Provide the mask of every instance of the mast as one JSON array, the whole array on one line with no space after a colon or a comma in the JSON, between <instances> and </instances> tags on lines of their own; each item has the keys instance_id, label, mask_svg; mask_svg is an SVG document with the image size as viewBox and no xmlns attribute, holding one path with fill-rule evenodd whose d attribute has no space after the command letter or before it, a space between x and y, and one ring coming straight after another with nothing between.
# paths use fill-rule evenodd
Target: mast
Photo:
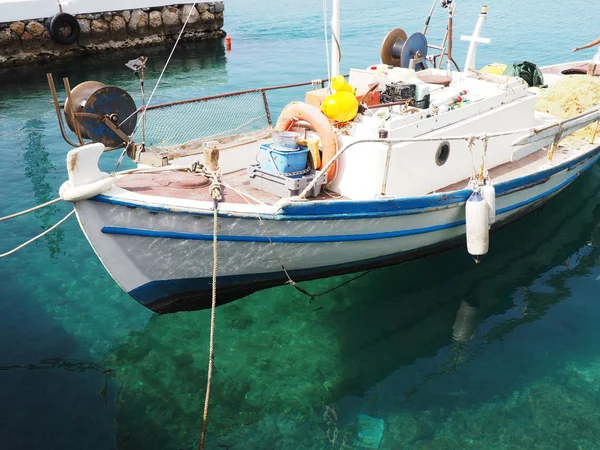
<instances>
[{"instance_id":1,"label":"mast","mask_svg":"<svg viewBox=\"0 0 600 450\"><path fill-rule=\"evenodd\" d=\"M340 40L340 22L339 18L340 6L340 0L333 0L332 17L331 21L332 37L332 49L331 72L331 77L339 76L340 72L341 47Z\"/></svg>"},{"instance_id":2,"label":"mast","mask_svg":"<svg viewBox=\"0 0 600 450\"><path fill-rule=\"evenodd\" d=\"M468 37L461 37L461 40L470 41L470 43L465 63L464 70L467 71L472 68L475 69L476 51L478 43L490 44L490 39L484 38L481 37L481 31L485 20L487 16L487 6L483 5L474 31L472 36Z\"/></svg>"}]
</instances>

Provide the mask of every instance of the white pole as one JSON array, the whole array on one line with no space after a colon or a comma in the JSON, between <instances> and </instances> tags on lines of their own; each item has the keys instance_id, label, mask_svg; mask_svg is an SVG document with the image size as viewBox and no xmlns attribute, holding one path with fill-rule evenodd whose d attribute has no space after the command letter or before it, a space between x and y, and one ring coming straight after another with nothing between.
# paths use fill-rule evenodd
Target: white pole
<instances>
[{"instance_id":1,"label":"white pole","mask_svg":"<svg viewBox=\"0 0 600 450\"><path fill-rule=\"evenodd\" d=\"M448 47L447 52L447 73L450 74L451 70L452 57L453 35L453 12L455 5L448 5L448 25L447 29L448 31L448 39L447 43Z\"/></svg>"},{"instance_id":2,"label":"white pole","mask_svg":"<svg viewBox=\"0 0 600 450\"><path fill-rule=\"evenodd\" d=\"M466 59L464 69L466 73L471 68L475 69L476 50L478 43L489 43L489 40L480 37L483 24L487 16L487 6L482 6L481 12L473 34L470 39L470 43Z\"/></svg>"},{"instance_id":3,"label":"white pole","mask_svg":"<svg viewBox=\"0 0 600 450\"><path fill-rule=\"evenodd\" d=\"M332 17L331 21L332 35L332 46L331 75L333 77L340 75L340 23L339 16L340 4L339 0L333 0Z\"/></svg>"}]
</instances>

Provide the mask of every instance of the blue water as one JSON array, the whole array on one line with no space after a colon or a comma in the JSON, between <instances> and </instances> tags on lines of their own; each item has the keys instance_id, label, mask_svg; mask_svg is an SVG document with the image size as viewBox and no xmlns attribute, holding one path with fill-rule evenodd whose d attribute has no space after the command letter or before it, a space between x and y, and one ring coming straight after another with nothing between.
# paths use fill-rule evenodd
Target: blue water
<instances>
[{"instance_id":1,"label":"blue water","mask_svg":"<svg viewBox=\"0 0 600 450\"><path fill-rule=\"evenodd\" d=\"M600 447L600 326L600 246L600 167L594 167L544 209L494 234L488 259L476 266L463 248L397 267L378 270L311 302L289 286L267 290L217 309L216 354L207 449L360 449L366 435L373 434L382 450L413 448L591 449ZM122 292L102 267L73 218L57 231L0 263L0 449L196 449L201 426L206 376L209 318L208 311L154 316ZM156 97L158 102L260 86L303 81L326 76L321 1L293 2L227 0L225 20L234 48L227 54L222 42L183 45L176 53ZM69 75L72 85L91 78L128 89L139 103L138 84L123 64L143 51L137 50L0 71L0 216L53 199L66 176L64 161L68 148L58 131L44 73L52 70L56 80ZM537 2L495 0L482 34L492 39L492 45L479 47L478 64L524 60L547 64L571 58L570 49L596 38L600 31L589 1ZM377 2L343 1L343 71L377 62L380 44L387 30L400 26L410 33L422 29L430 2L381 0ZM60 203L40 212L0 224L0 252L6 251L55 223L71 209ZM454 24L456 35L471 34L481 2L460 2ZM451 339L458 310L470 310L478 326L471 340L460 342ZM156 80L170 49L143 49L149 57L149 86ZM274 112L305 91L300 89L269 96ZM332 288L349 277L304 283L312 292ZM440 41L445 22L439 14L428 32L433 41ZM467 45L455 42L455 60L463 62ZM114 168L116 155L108 155L104 167Z\"/></svg>"}]
</instances>

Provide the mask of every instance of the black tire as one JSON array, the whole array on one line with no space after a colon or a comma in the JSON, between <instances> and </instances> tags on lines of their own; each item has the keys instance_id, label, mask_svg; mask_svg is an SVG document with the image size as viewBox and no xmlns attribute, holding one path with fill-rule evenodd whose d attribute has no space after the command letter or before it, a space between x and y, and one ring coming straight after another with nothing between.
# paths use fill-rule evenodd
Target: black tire
<instances>
[{"instance_id":1,"label":"black tire","mask_svg":"<svg viewBox=\"0 0 600 450\"><path fill-rule=\"evenodd\" d=\"M68 45L75 43L78 39L80 34L80 27L78 21L72 16L66 13L59 13L50 19L49 30L50 34L57 43Z\"/></svg>"}]
</instances>

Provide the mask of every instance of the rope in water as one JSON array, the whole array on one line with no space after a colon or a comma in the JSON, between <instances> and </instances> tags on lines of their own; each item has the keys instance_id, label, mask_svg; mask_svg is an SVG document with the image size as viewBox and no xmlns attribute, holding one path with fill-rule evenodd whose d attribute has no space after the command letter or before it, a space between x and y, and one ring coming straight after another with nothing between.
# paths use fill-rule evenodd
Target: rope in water
<instances>
[{"instance_id":1,"label":"rope in water","mask_svg":"<svg viewBox=\"0 0 600 450\"><path fill-rule=\"evenodd\" d=\"M212 377L214 362L214 344L215 322L217 291L218 250L218 203L222 198L220 188L221 177L220 173L220 169L213 171L205 166L200 166L197 170L211 180L210 194L213 199L213 262L212 285L211 324L210 325L209 354L209 359L206 392L201 437L199 447L200 450L204 450L208 417L208 410L210 398Z\"/></svg>"},{"instance_id":2,"label":"rope in water","mask_svg":"<svg viewBox=\"0 0 600 450\"><path fill-rule=\"evenodd\" d=\"M9 256L15 253L26 246L34 242L52 231L66 221L69 217L75 213L75 210L73 210L69 213L62 219L54 225L46 230L35 237L13 249L6 253L0 254L0 258L5 258L3 257Z\"/></svg>"},{"instance_id":3,"label":"rope in water","mask_svg":"<svg viewBox=\"0 0 600 450\"><path fill-rule=\"evenodd\" d=\"M25 210L0 218L0 222L24 215L29 213L43 208L58 202L62 200L61 199L60 197L53 200L47 202L40 205L38 205L29 209Z\"/></svg>"}]
</instances>

